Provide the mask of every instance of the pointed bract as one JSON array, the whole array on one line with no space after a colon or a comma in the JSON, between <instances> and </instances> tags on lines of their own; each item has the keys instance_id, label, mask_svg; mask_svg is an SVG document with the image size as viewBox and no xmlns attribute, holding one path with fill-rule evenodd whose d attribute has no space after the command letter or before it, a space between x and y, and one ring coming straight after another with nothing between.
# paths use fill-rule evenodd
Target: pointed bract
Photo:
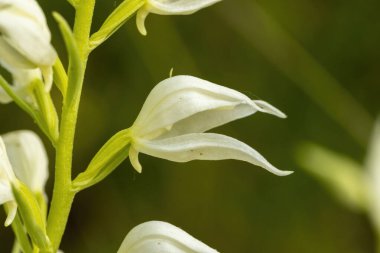
<instances>
[{"instance_id":1,"label":"pointed bract","mask_svg":"<svg viewBox=\"0 0 380 253\"><path fill-rule=\"evenodd\" d=\"M158 253L162 252L169 253L217 253L217 251L211 248L202 242L193 237L181 229L168 223L159 221L150 221L141 224L132 229L127 235L117 253Z\"/></svg>"}]
</instances>

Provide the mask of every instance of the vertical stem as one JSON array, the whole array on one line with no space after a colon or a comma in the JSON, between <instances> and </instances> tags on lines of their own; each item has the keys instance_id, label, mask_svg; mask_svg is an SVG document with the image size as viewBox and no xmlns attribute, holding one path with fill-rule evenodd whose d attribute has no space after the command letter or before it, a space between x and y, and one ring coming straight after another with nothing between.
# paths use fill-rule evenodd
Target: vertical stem
<instances>
[{"instance_id":1,"label":"vertical stem","mask_svg":"<svg viewBox=\"0 0 380 253\"><path fill-rule=\"evenodd\" d=\"M65 98L63 102L62 117L61 116L60 134L56 149L56 157L55 180L50 212L48 218L47 229L48 235L52 243L54 252L56 252L60 244L66 225L75 193L72 189L72 181L71 176L73 147L77 118L86 65L89 51L89 38L94 8L95 4L95 0L82 0L77 3L74 28L74 34L81 57L83 71L79 71L72 75L68 74L68 92L72 92L72 96L66 96L71 98L69 99Z\"/></svg>"}]
</instances>

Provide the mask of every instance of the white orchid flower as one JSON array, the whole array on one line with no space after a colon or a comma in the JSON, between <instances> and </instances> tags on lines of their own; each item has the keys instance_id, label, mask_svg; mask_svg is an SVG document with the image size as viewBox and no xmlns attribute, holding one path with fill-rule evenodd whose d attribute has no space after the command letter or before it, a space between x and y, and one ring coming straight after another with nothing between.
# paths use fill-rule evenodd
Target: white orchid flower
<instances>
[{"instance_id":1,"label":"white orchid flower","mask_svg":"<svg viewBox=\"0 0 380 253\"><path fill-rule=\"evenodd\" d=\"M187 162L193 160L212 160L235 159L245 161L263 168L277 175L284 176L293 172L279 170L272 165L258 152L247 145L233 138L223 135L204 132L237 119L246 117L259 111L275 115L282 118L286 117L283 113L266 102L259 100L252 100L240 92L191 76L175 76L160 82L151 92L147 98L136 120L130 129L131 143L129 154L132 165L140 173L142 168L138 160L138 153L141 152L153 156L177 162Z\"/></svg>"},{"instance_id":2,"label":"white orchid flower","mask_svg":"<svg viewBox=\"0 0 380 253\"><path fill-rule=\"evenodd\" d=\"M43 11L35 0L0 0L0 64L5 68L13 75L14 79L17 79L17 70L25 72L29 70L40 71L44 77L45 87L48 92L52 84L52 68L57 56L55 51L50 43L51 37ZM0 98L5 96L4 91L0 89ZM23 87L30 83L22 83ZM14 84L20 87L20 84ZM4 97L0 101L4 101Z\"/></svg>"},{"instance_id":3,"label":"white orchid flower","mask_svg":"<svg viewBox=\"0 0 380 253\"><path fill-rule=\"evenodd\" d=\"M217 251L198 240L179 228L166 222L156 221L150 221L141 224L132 229L127 235L117 253L159 253L163 252L168 253L217 253Z\"/></svg>"},{"instance_id":4,"label":"white orchid flower","mask_svg":"<svg viewBox=\"0 0 380 253\"><path fill-rule=\"evenodd\" d=\"M45 185L49 175L48 164L48 159L46 151L42 142L38 135L31 131L27 130L21 130L8 133L2 136L5 144L8 156L14 172L17 178L24 183L35 193L44 193Z\"/></svg>"},{"instance_id":5,"label":"white orchid flower","mask_svg":"<svg viewBox=\"0 0 380 253\"><path fill-rule=\"evenodd\" d=\"M137 13L136 20L137 27L139 31L142 35L146 35L147 33L145 26L145 20L149 13L153 13L161 15L187 15L192 14L199 10L208 7L222 0L146 0L145 5L139 9Z\"/></svg>"},{"instance_id":6,"label":"white orchid flower","mask_svg":"<svg viewBox=\"0 0 380 253\"><path fill-rule=\"evenodd\" d=\"M0 205L4 204L8 205L8 215L5 224L7 226L11 224L16 214L17 210L17 205L13 197L11 185L12 181L16 179L15 175L12 169L12 167L8 158L6 149L2 138L0 136Z\"/></svg>"}]
</instances>

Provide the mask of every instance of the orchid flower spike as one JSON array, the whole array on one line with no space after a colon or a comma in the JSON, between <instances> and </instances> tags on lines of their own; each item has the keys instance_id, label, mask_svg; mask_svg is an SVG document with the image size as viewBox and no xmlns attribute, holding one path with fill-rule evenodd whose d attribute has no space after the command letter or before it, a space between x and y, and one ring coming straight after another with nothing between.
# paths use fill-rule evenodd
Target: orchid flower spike
<instances>
[{"instance_id":1,"label":"orchid flower spike","mask_svg":"<svg viewBox=\"0 0 380 253\"><path fill-rule=\"evenodd\" d=\"M11 184L16 178L9 160L7 154L6 150L5 145L2 138L0 136L0 205L6 204L9 210L7 218L5 222L5 227L11 224L16 214L17 210L17 205L13 197Z\"/></svg>"},{"instance_id":2,"label":"orchid flower spike","mask_svg":"<svg viewBox=\"0 0 380 253\"><path fill-rule=\"evenodd\" d=\"M17 178L28 186L30 190L35 193L45 193L45 185L49 175L48 164L48 159L46 151L42 142L38 135L31 131L27 130L21 130L8 133L2 136L5 144L8 156L14 172Z\"/></svg>"},{"instance_id":3,"label":"orchid flower spike","mask_svg":"<svg viewBox=\"0 0 380 253\"><path fill-rule=\"evenodd\" d=\"M127 235L117 253L158 253L162 252L169 253L217 253L217 251L198 240L179 228L166 222L156 221L150 221L141 224L132 229Z\"/></svg>"},{"instance_id":4,"label":"orchid flower spike","mask_svg":"<svg viewBox=\"0 0 380 253\"><path fill-rule=\"evenodd\" d=\"M130 160L133 166L140 173L142 169L138 159L138 153L141 152L152 156L177 162L187 162L193 160L216 160L233 159L245 161L263 168L277 175L284 176L293 172L279 170L269 163L263 156L246 144L228 136L211 133L203 133L209 130L240 118L246 117L258 111L271 114L282 118L286 117L283 113L263 100L252 100L240 92L191 76L175 76L160 82L151 92L147 98L136 120L130 129L131 145L129 151Z\"/></svg>"},{"instance_id":5,"label":"orchid flower spike","mask_svg":"<svg viewBox=\"0 0 380 253\"><path fill-rule=\"evenodd\" d=\"M199 10L208 7L222 0L146 0L146 4L141 7L137 13L136 20L137 27L139 31L142 35L146 35L147 33L145 26L145 20L149 13L153 13L161 15L187 15L192 14Z\"/></svg>"},{"instance_id":6,"label":"orchid flower spike","mask_svg":"<svg viewBox=\"0 0 380 253\"><path fill-rule=\"evenodd\" d=\"M43 11L35 0L0 0L0 64L13 75L15 91L21 90L22 93L24 90L20 88L29 85L32 78L43 76L46 90L49 91L51 87L53 74L52 67L57 57L55 50L50 43L51 39L51 35L47 25ZM0 102L5 103L12 101L1 88L0 91ZM28 82L20 83L20 76ZM31 73L26 72L31 71Z\"/></svg>"}]
</instances>

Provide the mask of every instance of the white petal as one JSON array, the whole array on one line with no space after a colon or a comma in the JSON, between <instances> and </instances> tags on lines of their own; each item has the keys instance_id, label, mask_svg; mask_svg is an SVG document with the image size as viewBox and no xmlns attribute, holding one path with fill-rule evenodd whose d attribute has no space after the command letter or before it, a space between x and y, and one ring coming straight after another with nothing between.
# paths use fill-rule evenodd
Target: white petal
<instances>
[{"instance_id":1,"label":"white petal","mask_svg":"<svg viewBox=\"0 0 380 253\"><path fill-rule=\"evenodd\" d=\"M15 179L15 177L12 167L8 158L7 151L4 142L0 135L0 179L6 182L9 182Z\"/></svg>"},{"instance_id":2,"label":"white petal","mask_svg":"<svg viewBox=\"0 0 380 253\"><path fill-rule=\"evenodd\" d=\"M138 140L135 145L136 150L149 155L177 162L187 162L193 160L218 160L233 159L245 161L263 168L279 176L285 176L291 174L291 171L282 171L276 168L266 160L263 156L246 144L235 139L224 135L209 133L194 133L165 139L152 141Z\"/></svg>"},{"instance_id":3,"label":"white petal","mask_svg":"<svg viewBox=\"0 0 380 253\"><path fill-rule=\"evenodd\" d=\"M147 0L147 3L142 7L141 7L137 13L136 20L137 27L140 33L145 36L147 33L145 26L145 20L149 13L153 13L163 15L186 15L191 14L199 10L208 7L222 0L161 0Z\"/></svg>"},{"instance_id":4,"label":"white petal","mask_svg":"<svg viewBox=\"0 0 380 253\"><path fill-rule=\"evenodd\" d=\"M136 23L138 30L142 35L146 36L147 34L146 28L145 25L145 21L149 13L150 12L143 7L139 9L136 15Z\"/></svg>"},{"instance_id":5,"label":"white petal","mask_svg":"<svg viewBox=\"0 0 380 253\"><path fill-rule=\"evenodd\" d=\"M51 36L43 13L35 0L0 0L0 30L1 38L8 43L8 48L13 48L7 53L1 52L6 50L0 49L0 54L2 61L14 67L19 67L27 62L33 63L33 66L29 66L28 68L34 68L42 66L49 66L53 65L57 55L50 43ZM21 56L26 58L15 64L15 59ZM16 57L12 57L13 51L17 51Z\"/></svg>"},{"instance_id":6,"label":"white petal","mask_svg":"<svg viewBox=\"0 0 380 253\"><path fill-rule=\"evenodd\" d=\"M9 201L13 200L13 197L11 187L8 181L0 179L0 205L1 205Z\"/></svg>"},{"instance_id":7,"label":"white petal","mask_svg":"<svg viewBox=\"0 0 380 253\"><path fill-rule=\"evenodd\" d=\"M4 225L7 226L9 226L13 221L17 213L17 205L15 201L11 201L7 203L6 203L8 211L8 214Z\"/></svg>"},{"instance_id":8,"label":"white petal","mask_svg":"<svg viewBox=\"0 0 380 253\"><path fill-rule=\"evenodd\" d=\"M21 16L14 12L0 11L0 27L1 35L9 44L23 55L30 61L34 63L36 67L39 66L50 66L54 64L56 57L55 51L50 44L50 36L46 37L45 31L36 23L26 16Z\"/></svg>"},{"instance_id":9,"label":"white petal","mask_svg":"<svg viewBox=\"0 0 380 253\"><path fill-rule=\"evenodd\" d=\"M34 63L33 63L11 45L10 46L9 42L0 36L0 62L2 66L8 70L7 66L11 66L15 68L33 68L35 67Z\"/></svg>"},{"instance_id":10,"label":"white petal","mask_svg":"<svg viewBox=\"0 0 380 253\"><path fill-rule=\"evenodd\" d=\"M258 111L268 112L277 115L279 111L273 107L263 106L268 104L260 100L259 105L243 94L237 91L197 78L190 76L176 76L167 79L156 85L147 98L132 128L135 135L147 139L152 139L164 134L172 129L176 129L185 133L204 131L240 118L245 117ZM174 124L179 123L178 127ZM181 123L182 120L186 121Z\"/></svg>"},{"instance_id":11,"label":"white petal","mask_svg":"<svg viewBox=\"0 0 380 253\"><path fill-rule=\"evenodd\" d=\"M160 135L158 139L163 139L189 133L201 133L207 131L211 129L228 123L235 120L246 117L253 114L258 111L258 108L262 108L259 111L267 113L272 114L279 117L286 117L281 111L265 102L265 101L256 100L249 104L245 103L238 104L234 107L219 108L214 110L208 110L197 113L174 124L172 128L167 132Z\"/></svg>"},{"instance_id":12,"label":"white petal","mask_svg":"<svg viewBox=\"0 0 380 253\"><path fill-rule=\"evenodd\" d=\"M137 172L141 173L142 171L142 167L139 161L138 156L139 152L132 146L130 146L129 153L129 158L132 165Z\"/></svg>"},{"instance_id":13,"label":"white petal","mask_svg":"<svg viewBox=\"0 0 380 253\"><path fill-rule=\"evenodd\" d=\"M217 251L198 240L179 228L166 222L156 221L149 221L141 224L132 229L127 235L117 253L217 253Z\"/></svg>"},{"instance_id":14,"label":"white petal","mask_svg":"<svg viewBox=\"0 0 380 253\"><path fill-rule=\"evenodd\" d=\"M33 192L44 192L44 188L49 175L48 166L48 158L43 144L41 140L34 132L26 130L22 130L20 131L16 131L3 135L3 139L5 143L9 159L12 165L14 173L16 174L17 178L26 184Z\"/></svg>"},{"instance_id":15,"label":"white petal","mask_svg":"<svg viewBox=\"0 0 380 253\"><path fill-rule=\"evenodd\" d=\"M0 7L4 10L9 9L7 10L16 11L21 15L27 16L31 18L42 26L46 25L46 20L43 12L41 8L35 0L1 0L0 3Z\"/></svg>"},{"instance_id":16,"label":"white petal","mask_svg":"<svg viewBox=\"0 0 380 253\"><path fill-rule=\"evenodd\" d=\"M214 4L222 0L168 0L170 1L164 0L148 0L148 4L150 12L157 14L164 15L186 15L191 14L201 9L205 8Z\"/></svg>"}]
</instances>

